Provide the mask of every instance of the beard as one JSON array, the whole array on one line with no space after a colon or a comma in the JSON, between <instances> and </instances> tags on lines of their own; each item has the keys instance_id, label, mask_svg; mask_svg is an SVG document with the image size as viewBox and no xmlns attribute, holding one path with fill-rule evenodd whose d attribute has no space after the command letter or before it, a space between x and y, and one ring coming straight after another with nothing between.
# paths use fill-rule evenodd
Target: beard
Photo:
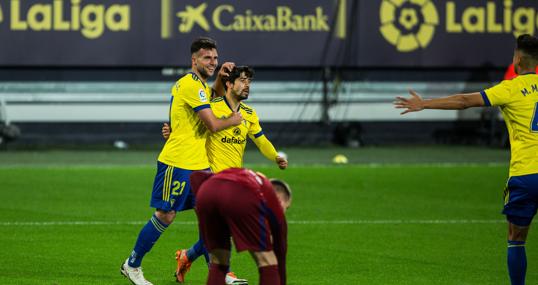
<instances>
[{"instance_id":1,"label":"beard","mask_svg":"<svg viewBox=\"0 0 538 285\"><path fill-rule=\"evenodd\" d=\"M209 74L205 69L206 68L201 67L203 68L198 67L197 70L201 76L205 79L208 79L213 74Z\"/></svg>"},{"instance_id":2,"label":"beard","mask_svg":"<svg viewBox=\"0 0 538 285\"><path fill-rule=\"evenodd\" d=\"M248 99L249 95L249 94L248 90L247 92L241 92L238 97L240 101Z\"/></svg>"}]
</instances>

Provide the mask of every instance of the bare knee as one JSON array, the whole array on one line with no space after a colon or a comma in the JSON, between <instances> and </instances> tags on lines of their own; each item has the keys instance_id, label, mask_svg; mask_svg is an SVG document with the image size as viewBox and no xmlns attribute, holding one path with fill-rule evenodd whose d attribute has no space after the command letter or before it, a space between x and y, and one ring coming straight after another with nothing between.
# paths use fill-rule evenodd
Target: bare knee
<instances>
[{"instance_id":1,"label":"bare knee","mask_svg":"<svg viewBox=\"0 0 538 285\"><path fill-rule=\"evenodd\" d=\"M263 251L259 252L251 252L252 257L253 257L256 262L258 267L270 266L278 264L276 256L273 251Z\"/></svg>"},{"instance_id":2,"label":"bare knee","mask_svg":"<svg viewBox=\"0 0 538 285\"><path fill-rule=\"evenodd\" d=\"M176 212L172 210L173 211L169 211L157 210L155 213L156 217L162 222L168 225L170 225L174 220L176 216Z\"/></svg>"},{"instance_id":3,"label":"bare knee","mask_svg":"<svg viewBox=\"0 0 538 285\"><path fill-rule=\"evenodd\" d=\"M230 256L230 252L229 250L221 249L214 249L209 253L210 259L210 263L214 264L225 265L229 265Z\"/></svg>"},{"instance_id":4,"label":"bare knee","mask_svg":"<svg viewBox=\"0 0 538 285\"><path fill-rule=\"evenodd\" d=\"M528 226L526 227L519 226L512 223L509 223L508 239L514 241L526 241L529 228Z\"/></svg>"}]
</instances>

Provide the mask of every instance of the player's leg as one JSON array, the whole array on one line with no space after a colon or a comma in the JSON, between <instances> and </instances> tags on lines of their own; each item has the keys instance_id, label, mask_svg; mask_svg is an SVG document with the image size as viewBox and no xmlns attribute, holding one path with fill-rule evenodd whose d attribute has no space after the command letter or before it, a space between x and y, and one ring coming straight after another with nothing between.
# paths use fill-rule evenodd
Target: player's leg
<instances>
[{"instance_id":1,"label":"player's leg","mask_svg":"<svg viewBox=\"0 0 538 285\"><path fill-rule=\"evenodd\" d=\"M192 264L196 259L202 255L205 257L206 263L209 267L209 255L203 244L201 237L199 239L191 248L187 249L181 249L176 252L175 256L177 263L176 271L175 274L177 282L183 283L185 278L186 273L189 271Z\"/></svg>"},{"instance_id":2,"label":"player's leg","mask_svg":"<svg viewBox=\"0 0 538 285\"><path fill-rule=\"evenodd\" d=\"M181 249L176 252L176 256L177 266L175 274L177 282L182 283L185 281L185 276L188 272L192 264L196 259L202 255L204 255L206 263L209 268L210 264L209 254L204 245L202 238L201 231L200 233L199 239L190 249ZM244 279L237 278L233 272L228 271L226 275L226 284L240 285L244 285L248 284L248 280ZM192 205L194 205L194 196L192 196ZM188 186L188 191L190 191L190 184L186 186Z\"/></svg>"},{"instance_id":3,"label":"player's leg","mask_svg":"<svg viewBox=\"0 0 538 285\"><path fill-rule=\"evenodd\" d=\"M141 268L142 259L151 249L163 233L175 218L176 212L179 208L176 202L177 198L175 194L174 188L182 172L171 166L158 162L157 169L157 173L155 177L150 205L157 209L154 214L142 229L139 234L133 250L130 256L122 266L121 272L135 284L151 284L143 276Z\"/></svg>"},{"instance_id":4,"label":"player's leg","mask_svg":"<svg viewBox=\"0 0 538 285\"><path fill-rule=\"evenodd\" d=\"M184 282L184 277L190 268L191 265L199 256L204 255L208 268L210 265L210 260L209 255L203 244L202 238L198 238L200 239L189 249L183 249L176 251L176 260L178 264L176 271L176 281L180 282L180 283ZM225 279L227 285L242 284L248 284L248 280L239 278L230 269L226 275L226 281Z\"/></svg>"},{"instance_id":5,"label":"player's leg","mask_svg":"<svg viewBox=\"0 0 538 285\"><path fill-rule=\"evenodd\" d=\"M210 259L209 272L207 281L207 285L221 285L225 283L226 274L227 274L229 270L230 255L230 249L219 248L211 249L210 255ZM221 241L221 243L225 244L225 241Z\"/></svg>"},{"instance_id":6,"label":"player's leg","mask_svg":"<svg viewBox=\"0 0 538 285\"><path fill-rule=\"evenodd\" d=\"M175 257L177 264L175 274L176 282L183 283L185 279L185 275L189 272L192 264L196 259L203 254L206 260L206 264L209 263L209 257L200 237L199 239L191 248L187 249L180 249L176 251ZM180 192L183 198L181 201L182 205L181 204L180 209L185 210L194 208L195 203L195 199L193 193L191 192L190 177L186 175L182 180L181 188ZM189 175L193 172L191 171L187 174Z\"/></svg>"},{"instance_id":7,"label":"player's leg","mask_svg":"<svg viewBox=\"0 0 538 285\"><path fill-rule=\"evenodd\" d=\"M508 221L508 239L507 262L510 279L512 285L521 285L525 284L527 264L526 252L525 247L528 231L533 218L536 213L538 202L535 193L538 192L538 175L527 175L523 176L516 176L509 179L505 193L505 204L503 212L506 216Z\"/></svg>"},{"instance_id":8,"label":"player's leg","mask_svg":"<svg viewBox=\"0 0 538 285\"><path fill-rule=\"evenodd\" d=\"M226 275L229 270L229 264L231 245L230 236L230 231L227 222L225 218L226 210L222 210L236 205L230 204L226 205L227 195L229 194L224 187L223 189L218 181L208 181L198 190L196 202L196 212L198 219L198 223L200 235L200 240L204 240L204 245L210 252L210 260L207 284L213 285L216 284L220 285L224 284Z\"/></svg>"},{"instance_id":9,"label":"player's leg","mask_svg":"<svg viewBox=\"0 0 538 285\"><path fill-rule=\"evenodd\" d=\"M139 234L133 250L132 251L130 256L121 267L121 273L129 279L133 283L137 285L151 285L152 283L146 280L141 269L141 262L146 253L148 253L164 231L173 220L175 216L175 211L167 211L157 210L155 213L142 229Z\"/></svg>"},{"instance_id":10,"label":"player's leg","mask_svg":"<svg viewBox=\"0 0 538 285\"><path fill-rule=\"evenodd\" d=\"M220 211L226 213L225 218L230 230L235 246L238 251L249 251L258 266L260 278L260 284L268 285L271 284L280 284L280 277L277 263L277 259L273 251L272 235L269 218L269 213L265 206L255 192L249 189L242 189L236 185L228 190L234 200L233 206ZM225 201L222 203L229 203L229 201Z\"/></svg>"},{"instance_id":11,"label":"player's leg","mask_svg":"<svg viewBox=\"0 0 538 285\"><path fill-rule=\"evenodd\" d=\"M145 254L149 252L161 235L173 221L175 217L175 211L166 211L158 209L142 229L139 234L133 250L128 260L127 264L131 267L140 267Z\"/></svg>"},{"instance_id":12,"label":"player's leg","mask_svg":"<svg viewBox=\"0 0 538 285\"><path fill-rule=\"evenodd\" d=\"M157 172L154 181L151 202L151 206L157 209L153 216L149 220L140 231L133 249L129 257L121 267L121 273L126 276L129 280L135 284L152 284L144 278L141 268L141 264L144 257L151 249L161 235L174 220L176 212L172 209L164 196L167 192L167 182L171 177L174 168L159 162L157 163Z\"/></svg>"},{"instance_id":13,"label":"player's leg","mask_svg":"<svg viewBox=\"0 0 538 285\"><path fill-rule=\"evenodd\" d=\"M244 279L237 278L234 273L230 271L229 261L230 262L231 251L226 249L215 249L209 254L210 258L208 280L207 284L222 284L223 277L226 285L248 285L248 280Z\"/></svg>"},{"instance_id":14,"label":"player's leg","mask_svg":"<svg viewBox=\"0 0 538 285\"><path fill-rule=\"evenodd\" d=\"M527 265L526 251L525 248L526 240L529 228L529 226L520 226L513 223L509 221L508 225L508 240L507 261L510 279L512 285L525 285L525 280ZM509 217L509 219L513 221L518 220L516 217Z\"/></svg>"},{"instance_id":15,"label":"player's leg","mask_svg":"<svg viewBox=\"0 0 538 285\"><path fill-rule=\"evenodd\" d=\"M255 261L258 267L259 275L260 285L280 285L280 276L279 272L277 259L275 253L272 251L262 251L256 252L250 251L251 255Z\"/></svg>"},{"instance_id":16,"label":"player's leg","mask_svg":"<svg viewBox=\"0 0 538 285\"><path fill-rule=\"evenodd\" d=\"M209 257L208 253L203 244L203 242L201 238L199 238L197 242L194 244L188 249L181 249L176 252L176 259L178 262L178 268L176 272L180 271L181 266L180 263L184 264L191 263L198 259L199 257L203 255L207 264L209 264Z\"/></svg>"}]
</instances>

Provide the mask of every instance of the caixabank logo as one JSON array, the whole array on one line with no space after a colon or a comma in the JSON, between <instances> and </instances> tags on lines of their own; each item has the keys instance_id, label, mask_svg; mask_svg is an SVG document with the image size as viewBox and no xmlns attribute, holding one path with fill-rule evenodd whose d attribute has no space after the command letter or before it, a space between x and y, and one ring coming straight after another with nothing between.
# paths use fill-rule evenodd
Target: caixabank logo
<instances>
[{"instance_id":1,"label":"caixabank logo","mask_svg":"<svg viewBox=\"0 0 538 285\"><path fill-rule=\"evenodd\" d=\"M516 37L522 34L529 34L534 35L538 26L538 9L537 5L529 6L524 5L530 1L496 0L498 1L486 0L467 1L463 0L454 1L412 0L382 0L380 7L380 32L385 40L396 48L400 52L409 52L427 48L434 39L436 34L461 35L486 34L491 35L512 34Z\"/></svg>"},{"instance_id":2,"label":"caixabank logo","mask_svg":"<svg viewBox=\"0 0 538 285\"><path fill-rule=\"evenodd\" d=\"M246 32L331 32L333 16L335 17L334 33L337 38L344 39L346 35L346 0L340 0L336 16L327 7L319 6L312 6L307 13L297 13L293 6L264 4L248 7L247 4L239 5L237 1L226 2L219 4L208 2L193 4L183 3L185 1L161 0L162 11L161 36L164 40L172 38L177 34L191 33L197 29L207 32L233 32L237 33Z\"/></svg>"}]
</instances>

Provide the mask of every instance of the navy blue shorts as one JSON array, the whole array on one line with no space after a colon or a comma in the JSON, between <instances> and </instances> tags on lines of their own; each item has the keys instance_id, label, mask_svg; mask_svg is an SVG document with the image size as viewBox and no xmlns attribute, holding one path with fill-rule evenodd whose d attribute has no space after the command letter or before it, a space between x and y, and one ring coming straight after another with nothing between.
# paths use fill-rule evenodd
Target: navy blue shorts
<instances>
[{"instance_id":1,"label":"navy blue shorts","mask_svg":"<svg viewBox=\"0 0 538 285\"><path fill-rule=\"evenodd\" d=\"M529 174L531 175L513 176L509 178L504 194L505 203L503 212L507 217L508 220L512 223L519 226L529 226L537 212L538 206L538 174Z\"/></svg>"},{"instance_id":2,"label":"navy blue shorts","mask_svg":"<svg viewBox=\"0 0 538 285\"><path fill-rule=\"evenodd\" d=\"M189 170L173 167L158 161L157 166L157 171L154 182L150 205L151 207L167 211L173 210L177 212L192 209L195 204L195 198L191 191L190 178L190 174L195 170Z\"/></svg>"}]
</instances>

